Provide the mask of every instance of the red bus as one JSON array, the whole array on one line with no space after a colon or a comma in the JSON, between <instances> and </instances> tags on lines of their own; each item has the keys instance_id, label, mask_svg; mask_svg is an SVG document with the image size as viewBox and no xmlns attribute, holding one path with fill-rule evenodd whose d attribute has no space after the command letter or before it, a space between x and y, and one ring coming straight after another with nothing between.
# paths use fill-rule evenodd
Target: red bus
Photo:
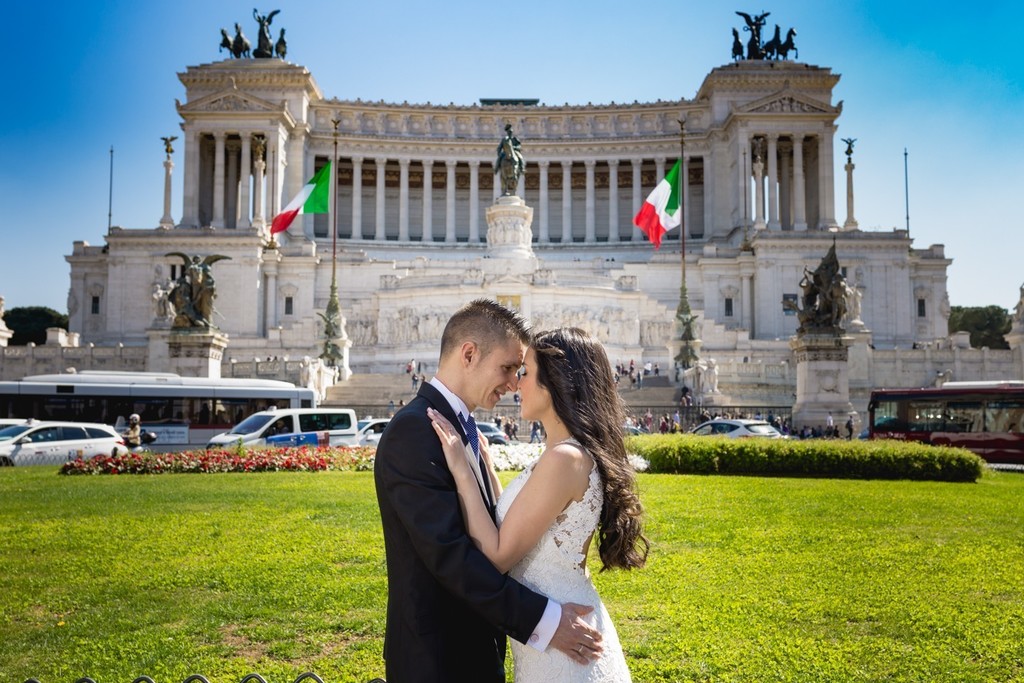
<instances>
[{"instance_id":1,"label":"red bus","mask_svg":"<svg viewBox=\"0 0 1024 683\"><path fill-rule=\"evenodd\" d=\"M875 439L895 439L917 441L935 445L948 445L969 449L991 463L1024 463L1024 381L998 381L994 382L947 382L941 388L881 389L872 392L869 405L869 437Z\"/></svg>"}]
</instances>

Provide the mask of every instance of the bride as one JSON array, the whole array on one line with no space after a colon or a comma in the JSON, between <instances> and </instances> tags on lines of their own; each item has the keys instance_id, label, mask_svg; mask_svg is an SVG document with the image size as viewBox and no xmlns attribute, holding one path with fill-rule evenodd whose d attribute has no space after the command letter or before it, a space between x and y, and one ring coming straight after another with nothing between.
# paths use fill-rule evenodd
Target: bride
<instances>
[{"instance_id":1,"label":"bride","mask_svg":"<svg viewBox=\"0 0 1024 683\"><path fill-rule=\"evenodd\" d=\"M541 420L546 435L545 448L539 459L516 478L500 496L496 509L497 527L485 506L459 434L441 414L429 411L456 483L469 535L496 567L526 586L557 601L592 605L595 609L585 617L603 636L598 658L584 666L551 647L543 653L514 641L512 647L516 683L531 683L552 680L578 682L631 680L616 630L591 581L585 560L596 531L602 569L643 567L650 546L641 529L642 507L634 487L634 473L627 459L622 436L624 413L612 376L610 363L602 346L578 328L565 328L538 334L527 351L519 385L523 420ZM480 449L494 492L502 491L487 452Z\"/></svg>"}]
</instances>

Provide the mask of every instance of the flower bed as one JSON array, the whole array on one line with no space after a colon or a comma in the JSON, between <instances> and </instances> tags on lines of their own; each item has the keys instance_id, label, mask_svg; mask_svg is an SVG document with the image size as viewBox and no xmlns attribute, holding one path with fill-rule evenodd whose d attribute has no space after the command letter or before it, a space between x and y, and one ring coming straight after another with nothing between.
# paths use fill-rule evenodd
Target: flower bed
<instances>
[{"instance_id":1,"label":"flower bed","mask_svg":"<svg viewBox=\"0 0 1024 683\"><path fill-rule=\"evenodd\" d=\"M371 470L375 450L365 447L295 447L290 448L194 450L173 453L133 453L114 457L100 456L88 460L76 459L62 466L60 474L136 474L292 471L357 470Z\"/></svg>"},{"instance_id":2,"label":"flower bed","mask_svg":"<svg viewBox=\"0 0 1024 683\"><path fill-rule=\"evenodd\" d=\"M114 457L100 456L86 460L78 459L65 463L60 470L60 475L113 474L210 473L280 471L369 471L373 469L375 447L302 447L245 449L241 447L213 450L192 450L173 453L132 453ZM499 445L490 446L490 454L498 471L521 471L537 460L543 450L543 444L516 443L507 446ZM630 460L636 470L645 471L648 467L647 461L631 454Z\"/></svg>"}]
</instances>

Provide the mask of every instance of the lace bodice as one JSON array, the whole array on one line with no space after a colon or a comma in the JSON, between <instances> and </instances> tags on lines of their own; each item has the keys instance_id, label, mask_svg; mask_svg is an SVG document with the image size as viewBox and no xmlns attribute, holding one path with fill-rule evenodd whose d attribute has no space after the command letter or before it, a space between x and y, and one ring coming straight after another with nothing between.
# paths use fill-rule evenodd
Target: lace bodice
<instances>
[{"instance_id":1,"label":"lace bodice","mask_svg":"<svg viewBox=\"0 0 1024 683\"><path fill-rule=\"evenodd\" d=\"M516 683L558 681L586 683L600 681L629 682L630 678L615 629L590 579L584 551L599 522L603 502L602 481L595 462L590 473L588 486L581 500L571 502L546 531L533 549L510 570L510 575L528 587L562 604L569 602L594 606L595 610L588 617L588 621L603 633L605 652L601 659L587 667L577 665L560 653L551 648L541 653L528 646L512 641ZM533 464L510 483L500 496L496 509L499 527L519 493L525 487L533 473ZM566 441L583 449L574 439Z\"/></svg>"},{"instance_id":2,"label":"lace bodice","mask_svg":"<svg viewBox=\"0 0 1024 683\"><path fill-rule=\"evenodd\" d=\"M543 556L545 565L552 564L560 570L573 569L586 575L584 550L599 521L603 499L600 476L595 462L591 469L588 486L581 500L572 501L546 532L535 547L520 561L520 565L532 565L539 556ZM519 492L526 484L533 472L535 462L510 483L500 498L497 507L497 514L499 525ZM575 441L568 442L577 445Z\"/></svg>"}]
</instances>

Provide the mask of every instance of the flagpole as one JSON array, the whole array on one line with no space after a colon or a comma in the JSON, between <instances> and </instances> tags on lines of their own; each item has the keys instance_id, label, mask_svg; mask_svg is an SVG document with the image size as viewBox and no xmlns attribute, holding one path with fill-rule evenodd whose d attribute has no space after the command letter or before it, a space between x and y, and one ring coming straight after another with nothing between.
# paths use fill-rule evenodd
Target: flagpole
<instances>
[{"instance_id":1,"label":"flagpole","mask_svg":"<svg viewBox=\"0 0 1024 683\"><path fill-rule=\"evenodd\" d=\"M336 118L331 121L334 129L333 134L334 152L330 175L330 194L328 200L328 206L330 213L330 218L329 222L332 227L332 277L328 304L323 317L325 325L325 338L323 351L320 357L332 367L337 367L341 358L341 351L335 340L343 337L340 306L337 282L337 235L338 231L337 216L337 205L338 129L341 120Z\"/></svg>"},{"instance_id":2,"label":"flagpole","mask_svg":"<svg viewBox=\"0 0 1024 683\"><path fill-rule=\"evenodd\" d=\"M906 219L906 225L907 237L910 238L909 207L909 194L908 171L908 152L905 146L904 153L904 164L905 186L905 197Z\"/></svg>"},{"instance_id":3,"label":"flagpole","mask_svg":"<svg viewBox=\"0 0 1024 683\"><path fill-rule=\"evenodd\" d=\"M683 180L687 178L688 169L685 160L685 118L680 118L678 122L680 126L680 143L679 176L677 180L679 185L680 247L681 254L680 259L681 277L679 301L676 314L676 318L680 344L678 352L674 360L676 364L687 370L697 358L697 354L694 348L695 344L694 326L695 318L692 314L688 300L686 284L686 199L684 190L688 184Z\"/></svg>"},{"instance_id":4,"label":"flagpole","mask_svg":"<svg viewBox=\"0 0 1024 683\"><path fill-rule=\"evenodd\" d=\"M109 235L112 225L112 199L113 177L114 147L110 147L109 179L108 210L108 233Z\"/></svg>"}]
</instances>

